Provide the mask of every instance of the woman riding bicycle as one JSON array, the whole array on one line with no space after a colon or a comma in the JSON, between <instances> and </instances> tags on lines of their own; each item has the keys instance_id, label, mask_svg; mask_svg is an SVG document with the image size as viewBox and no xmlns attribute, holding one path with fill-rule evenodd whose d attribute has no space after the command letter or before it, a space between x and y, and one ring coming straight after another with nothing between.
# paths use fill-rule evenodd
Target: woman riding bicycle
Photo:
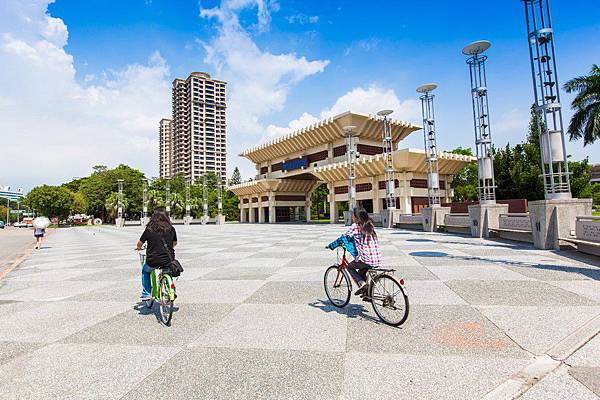
<instances>
[{"instance_id":1,"label":"woman riding bicycle","mask_svg":"<svg viewBox=\"0 0 600 400\"><path fill-rule=\"evenodd\" d=\"M164 268L168 268L170 264L170 260L175 258L174 248L177 244L177 235L175 230L171 223L170 219L164 210L160 209L155 209L145 230L136 245L136 250L142 250L144 243L147 243L146 255L147 253L146 262L142 269L141 284L142 282L142 295L140 296L142 300L147 300L151 298L152 287L150 274L153 269Z\"/></svg>"},{"instance_id":2,"label":"woman riding bicycle","mask_svg":"<svg viewBox=\"0 0 600 400\"><path fill-rule=\"evenodd\" d=\"M353 279L357 282L359 288L354 295L364 295L368 287L366 283L367 270L374 268L381 267L382 263L382 259L373 222L369 217L368 213L363 208L353 210L352 221L353 223L347 231L342 236L346 238L352 239L356 248L355 252L351 252L355 258L348 266L348 270ZM340 238L327 246L332 249L339 246Z\"/></svg>"}]
</instances>

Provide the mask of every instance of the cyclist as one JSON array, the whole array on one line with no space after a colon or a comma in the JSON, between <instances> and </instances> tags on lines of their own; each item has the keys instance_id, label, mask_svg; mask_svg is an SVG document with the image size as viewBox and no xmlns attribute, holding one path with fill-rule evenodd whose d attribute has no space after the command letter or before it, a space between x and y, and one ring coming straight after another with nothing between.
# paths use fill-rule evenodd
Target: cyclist
<instances>
[{"instance_id":1,"label":"cyclist","mask_svg":"<svg viewBox=\"0 0 600 400\"><path fill-rule=\"evenodd\" d=\"M163 268L168 268L170 265L170 260L175 258L174 248L177 244L177 234L168 216L164 210L160 209L155 209L147 226L136 245L136 250L142 250L144 243L147 243L146 255L146 262L142 269L141 284L142 282L142 292L141 299L146 300L150 299L152 290L150 273L152 269Z\"/></svg>"},{"instance_id":2,"label":"cyclist","mask_svg":"<svg viewBox=\"0 0 600 400\"><path fill-rule=\"evenodd\" d=\"M368 287L366 283L367 270L374 268L381 267L382 263L382 259L373 222L366 211L367 210L354 208L352 216L352 224L348 230L339 238L328 246L331 249L339 246L342 242L346 242L349 238L353 241L356 249L354 252L347 248L355 258L348 266L348 270L353 279L357 282L359 288L354 295L364 295Z\"/></svg>"}]
</instances>

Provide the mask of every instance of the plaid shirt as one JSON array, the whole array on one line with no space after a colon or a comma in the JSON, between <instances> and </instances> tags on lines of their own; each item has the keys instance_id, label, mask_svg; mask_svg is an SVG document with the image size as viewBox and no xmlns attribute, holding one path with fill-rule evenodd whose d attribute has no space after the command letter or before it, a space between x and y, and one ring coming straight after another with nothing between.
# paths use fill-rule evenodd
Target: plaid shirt
<instances>
[{"instance_id":1,"label":"plaid shirt","mask_svg":"<svg viewBox=\"0 0 600 400\"><path fill-rule=\"evenodd\" d=\"M360 229L358 224L353 224L344 235L353 238L358 252L357 260L365 263L373 267L382 267L382 258L376 237L361 235Z\"/></svg>"}]
</instances>

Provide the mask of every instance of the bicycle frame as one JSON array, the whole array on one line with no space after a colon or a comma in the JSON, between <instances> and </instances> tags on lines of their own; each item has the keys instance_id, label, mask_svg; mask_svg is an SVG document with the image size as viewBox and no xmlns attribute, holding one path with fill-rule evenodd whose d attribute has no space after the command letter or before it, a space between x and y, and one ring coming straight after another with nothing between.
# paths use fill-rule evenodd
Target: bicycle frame
<instances>
[{"instance_id":1,"label":"bicycle frame","mask_svg":"<svg viewBox=\"0 0 600 400\"><path fill-rule=\"evenodd\" d=\"M337 250L338 252L338 268L336 278L334 282L334 287L337 287L342 283L343 279L343 275L342 271L343 269L347 269L349 263L346 257L346 250L343 246L343 254L340 260L339 255L339 246Z\"/></svg>"}]
</instances>

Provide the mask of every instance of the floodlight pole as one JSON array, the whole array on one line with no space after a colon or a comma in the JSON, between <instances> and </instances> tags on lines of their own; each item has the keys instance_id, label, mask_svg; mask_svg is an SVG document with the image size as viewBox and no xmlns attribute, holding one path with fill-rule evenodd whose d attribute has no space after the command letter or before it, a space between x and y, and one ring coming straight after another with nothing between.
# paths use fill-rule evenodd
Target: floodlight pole
<instances>
[{"instance_id":1,"label":"floodlight pole","mask_svg":"<svg viewBox=\"0 0 600 400\"><path fill-rule=\"evenodd\" d=\"M167 215L170 219L170 178L167 178L165 183L166 187L165 210L167 214Z\"/></svg>"},{"instance_id":2,"label":"floodlight pole","mask_svg":"<svg viewBox=\"0 0 600 400\"><path fill-rule=\"evenodd\" d=\"M479 41L466 46L463 50L463 54L468 55L467 63L470 71L471 91L474 124L476 152L478 163L478 195L480 204L496 204L491 132L490 129L485 62L488 56L481 54L490 47L490 42L486 41Z\"/></svg>"},{"instance_id":3,"label":"floodlight pole","mask_svg":"<svg viewBox=\"0 0 600 400\"><path fill-rule=\"evenodd\" d=\"M564 135L554 42L554 34L552 26L549 0L522 0L524 5L535 103L536 119L540 142L542 163L542 175L544 183L545 199L549 200L564 199L571 199L571 194L569 174Z\"/></svg>"},{"instance_id":4,"label":"floodlight pole","mask_svg":"<svg viewBox=\"0 0 600 400\"><path fill-rule=\"evenodd\" d=\"M347 166L348 188L348 199L349 211L353 211L356 207L355 171L356 151L355 149L354 138L355 134L354 130L357 128L354 126L344 126L343 128L346 138L346 150Z\"/></svg>"},{"instance_id":5,"label":"floodlight pole","mask_svg":"<svg viewBox=\"0 0 600 400\"><path fill-rule=\"evenodd\" d=\"M395 188L395 182L393 160L393 145L389 116L394 110L382 110L377 113L378 116L383 117L382 124L382 142L384 162L384 174L386 194L386 210L392 210L396 208L396 204L394 196ZM374 190L378 190L378 188L374 188Z\"/></svg>"},{"instance_id":6,"label":"floodlight pole","mask_svg":"<svg viewBox=\"0 0 600 400\"><path fill-rule=\"evenodd\" d=\"M121 221L123 212L123 184L124 180L122 179L118 179L117 184L118 182L118 201L117 218L120 222Z\"/></svg>"},{"instance_id":7,"label":"floodlight pole","mask_svg":"<svg viewBox=\"0 0 600 400\"><path fill-rule=\"evenodd\" d=\"M147 191L148 181L147 179L144 179L143 184L143 204L142 223L145 224L147 219L148 209L148 195Z\"/></svg>"},{"instance_id":8,"label":"floodlight pole","mask_svg":"<svg viewBox=\"0 0 600 400\"><path fill-rule=\"evenodd\" d=\"M185 194L185 203L186 217L186 221L189 221L190 217L190 181L188 180L186 181Z\"/></svg>"},{"instance_id":9,"label":"floodlight pole","mask_svg":"<svg viewBox=\"0 0 600 400\"><path fill-rule=\"evenodd\" d=\"M207 180L207 176L205 172L203 179L203 211L204 223L206 223L208 219L208 195Z\"/></svg>"},{"instance_id":10,"label":"floodlight pole","mask_svg":"<svg viewBox=\"0 0 600 400\"><path fill-rule=\"evenodd\" d=\"M439 189L439 176L438 157L434 107L434 95L430 93L438 86L432 83L420 86L416 91L423 94L420 97L422 108L424 139L425 154L427 167L428 197L430 207L440 207L441 203Z\"/></svg>"}]
</instances>

